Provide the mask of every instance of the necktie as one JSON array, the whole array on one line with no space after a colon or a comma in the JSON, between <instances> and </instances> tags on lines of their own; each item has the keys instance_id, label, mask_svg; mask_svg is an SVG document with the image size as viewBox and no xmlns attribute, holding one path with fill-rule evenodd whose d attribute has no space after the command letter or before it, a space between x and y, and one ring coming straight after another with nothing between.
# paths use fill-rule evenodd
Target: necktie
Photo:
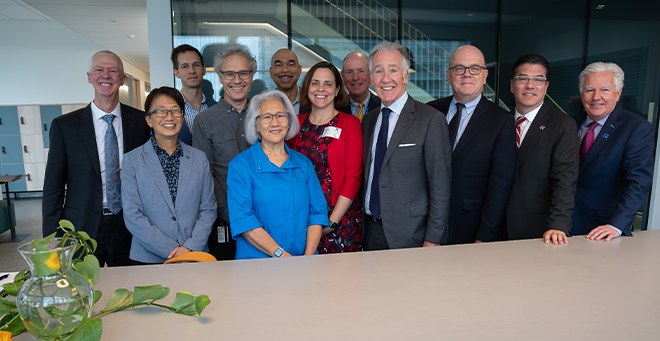
<instances>
[{"instance_id":1,"label":"necktie","mask_svg":"<svg viewBox=\"0 0 660 341\"><path fill-rule=\"evenodd\" d=\"M105 170L106 190L107 208L114 214L118 214L122 208L121 201L121 186L120 179L119 152L117 138L112 122L116 116L109 114L102 117L102 118L108 125L105 135Z\"/></svg>"},{"instance_id":2,"label":"necktie","mask_svg":"<svg viewBox=\"0 0 660 341\"><path fill-rule=\"evenodd\" d=\"M383 162L384 156L387 150L387 141L389 126L389 117L392 110L388 108L382 108L382 120L375 151L375 156L373 161L374 165L374 171L371 186L370 203L369 207L372 215L377 218L381 216L381 212L379 190L379 175Z\"/></svg>"},{"instance_id":3,"label":"necktie","mask_svg":"<svg viewBox=\"0 0 660 341\"><path fill-rule=\"evenodd\" d=\"M590 123L589 128L584 137L581 143L580 148L580 167L582 164L584 159L592 146L594 142L595 136L595 129L599 124L594 121Z\"/></svg>"},{"instance_id":4,"label":"necktie","mask_svg":"<svg viewBox=\"0 0 660 341\"><path fill-rule=\"evenodd\" d=\"M357 118L361 121L362 121L364 115L363 114L363 108L364 104L363 103L359 103L358 106L359 109L357 114Z\"/></svg>"},{"instance_id":5,"label":"necktie","mask_svg":"<svg viewBox=\"0 0 660 341\"><path fill-rule=\"evenodd\" d=\"M523 132L522 124L526 121L526 117L525 116L521 116L517 119L516 124L516 129L517 133L516 137L517 147L519 151L522 139L522 130Z\"/></svg>"},{"instance_id":6,"label":"necktie","mask_svg":"<svg viewBox=\"0 0 660 341\"><path fill-rule=\"evenodd\" d=\"M466 105L460 103L456 103L457 112L456 113L451 120L448 127L449 131L450 142L453 150L455 143L462 115L462 110L465 106Z\"/></svg>"}]
</instances>

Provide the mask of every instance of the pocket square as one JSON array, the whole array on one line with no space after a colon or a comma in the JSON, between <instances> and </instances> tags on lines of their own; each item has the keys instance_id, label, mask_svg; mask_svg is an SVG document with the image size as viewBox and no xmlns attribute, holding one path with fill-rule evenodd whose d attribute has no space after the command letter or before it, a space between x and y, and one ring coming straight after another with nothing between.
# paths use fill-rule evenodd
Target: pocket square
<instances>
[{"instance_id":1,"label":"pocket square","mask_svg":"<svg viewBox=\"0 0 660 341\"><path fill-rule=\"evenodd\" d=\"M411 147L417 145L414 143L411 143L407 144L399 144L400 149L401 148L406 147Z\"/></svg>"}]
</instances>

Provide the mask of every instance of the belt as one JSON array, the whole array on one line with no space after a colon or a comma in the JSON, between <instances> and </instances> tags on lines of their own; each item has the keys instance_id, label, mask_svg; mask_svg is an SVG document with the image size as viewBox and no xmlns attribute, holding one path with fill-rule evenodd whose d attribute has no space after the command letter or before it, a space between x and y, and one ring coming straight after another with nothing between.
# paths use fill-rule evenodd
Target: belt
<instances>
[{"instance_id":1,"label":"belt","mask_svg":"<svg viewBox=\"0 0 660 341\"><path fill-rule=\"evenodd\" d=\"M103 211L103 215L105 216L116 215L112 213L109 209L104 207L102 211Z\"/></svg>"},{"instance_id":2,"label":"belt","mask_svg":"<svg viewBox=\"0 0 660 341\"><path fill-rule=\"evenodd\" d=\"M377 217L377 218L373 216L365 214L366 217L371 219L375 222L378 223L382 223L382 219L381 217Z\"/></svg>"}]
</instances>

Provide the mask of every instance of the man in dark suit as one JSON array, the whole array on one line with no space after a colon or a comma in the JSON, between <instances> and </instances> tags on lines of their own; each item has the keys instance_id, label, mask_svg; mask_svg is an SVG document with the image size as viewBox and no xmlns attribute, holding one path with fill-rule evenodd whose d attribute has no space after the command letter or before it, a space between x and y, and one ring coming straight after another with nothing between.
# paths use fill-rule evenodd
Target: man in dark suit
<instances>
[{"instance_id":1,"label":"man in dark suit","mask_svg":"<svg viewBox=\"0 0 660 341\"><path fill-rule=\"evenodd\" d=\"M446 75L453 90L453 96L433 101L427 104L446 114L453 151L452 156L452 178L449 221L447 232L447 240L449 244L497 241L503 223L516 168L516 138L514 118L511 114L485 98L482 94L488 73L482 52L474 46L466 45L458 48L451 57Z\"/></svg>"},{"instance_id":2,"label":"man in dark suit","mask_svg":"<svg viewBox=\"0 0 660 341\"><path fill-rule=\"evenodd\" d=\"M346 88L349 93L349 104L343 107L335 108L339 111L354 115L361 121L366 113L377 108L380 108L381 102L378 97L371 94L369 87L371 75L369 69L367 56L363 53L359 52L353 52L346 56L343 61L341 74Z\"/></svg>"},{"instance_id":3,"label":"man in dark suit","mask_svg":"<svg viewBox=\"0 0 660 341\"><path fill-rule=\"evenodd\" d=\"M96 252L100 265L117 266L130 265L129 255L132 238L125 226L121 206L119 174L123 154L145 143L149 137L149 131L144 112L119 103L119 89L125 78L122 61L117 55L109 51L99 51L91 57L88 81L95 88L95 98L88 106L59 117L53 120L50 133L50 146L44 181L42 208L43 223L42 227L44 236L52 234L59 225L59 220L64 219L70 220L78 231L86 231L98 244Z\"/></svg>"},{"instance_id":4,"label":"man in dark suit","mask_svg":"<svg viewBox=\"0 0 660 341\"><path fill-rule=\"evenodd\" d=\"M516 104L515 111L517 140L519 148L517 159L517 168L506 219L506 227L503 231L504 239L508 235L508 239L544 238L545 243L563 244L568 242L567 236L570 230L578 171L578 156L579 142L577 138L577 130L571 117L558 110L551 107L549 103L544 101L548 86L549 64L541 55L531 54L522 57L514 64L511 85Z\"/></svg>"},{"instance_id":5,"label":"man in dark suit","mask_svg":"<svg viewBox=\"0 0 660 341\"><path fill-rule=\"evenodd\" d=\"M302 72L302 68L295 53L289 49L283 48L276 52L271 59L271 66L269 70L271 78L276 84L276 89L281 91L286 94L294 108L296 114L311 112L311 107L307 106L301 106L299 99L301 93L300 88L297 83Z\"/></svg>"},{"instance_id":6,"label":"man in dark suit","mask_svg":"<svg viewBox=\"0 0 660 341\"><path fill-rule=\"evenodd\" d=\"M365 202L364 251L439 245L444 239L448 219L451 178L451 147L449 143L447 124L442 115L434 109L411 98L406 91L408 79L409 63L407 50L400 44L385 42L375 47L369 57L369 66L372 77L372 83L382 101L381 107L370 112L363 119Z\"/></svg>"},{"instance_id":7,"label":"man in dark suit","mask_svg":"<svg viewBox=\"0 0 660 341\"><path fill-rule=\"evenodd\" d=\"M631 236L632 225L638 211L644 203L652 182L654 162L654 133L651 124L642 117L624 109L618 103L623 88L624 71L614 63L595 62L587 66L579 76L579 87L585 111L574 117L579 130L580 146L580 164L572 231L575 236L587 234L587 238L598 240L604 238L608 241L621 235Z\"/></svg>"}]
</instances>

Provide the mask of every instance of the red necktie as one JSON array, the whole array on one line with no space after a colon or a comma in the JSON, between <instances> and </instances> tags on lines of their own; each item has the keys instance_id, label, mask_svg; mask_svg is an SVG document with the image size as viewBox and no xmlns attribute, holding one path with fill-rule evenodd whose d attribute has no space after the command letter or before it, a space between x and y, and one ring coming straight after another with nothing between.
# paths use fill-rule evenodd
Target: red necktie
<instances>
[{"instance_id":1,"label":"red necktie","mask_svg":"<svg viewBox=\"0 0 660 341\"><path fill-rule=\"evenodd\" d=\"M594 121L590 123L589 128L584 137L581 143L580 148L580 167L582 164L584 159L592 146L594 142L595 136L595 129L599 124Z\"/></svg>"},{"instance_id":2,"label":"red necktie","mask_svg":"<svg viewBox=\"0 0 660 341\"><path fill-rule=\"evenodd\" d=\"M525 123L526 117L521 115L517 120L516 123L516 129L517 133L516 138L517 146L518 150L520 148L522 133L522 125L524 121Z\"/></svg>"}]
</instances>

